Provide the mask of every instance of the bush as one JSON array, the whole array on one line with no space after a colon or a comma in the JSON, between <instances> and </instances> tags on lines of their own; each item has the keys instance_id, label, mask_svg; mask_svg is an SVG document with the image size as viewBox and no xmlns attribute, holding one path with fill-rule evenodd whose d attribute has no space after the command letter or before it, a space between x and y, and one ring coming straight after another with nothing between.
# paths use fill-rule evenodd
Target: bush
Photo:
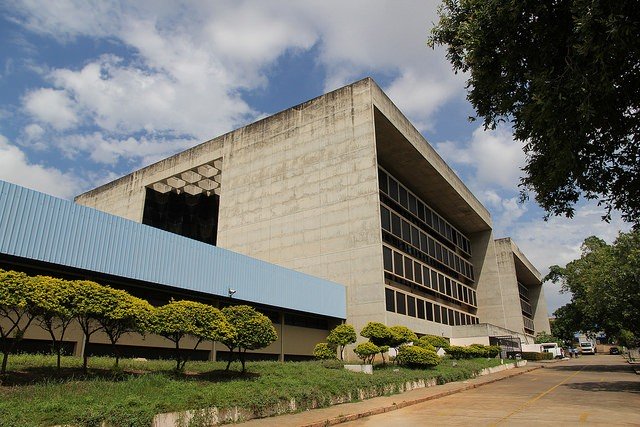
<instances>
[{"instance_id":1,"label":"bush","mask_svg":"<svg viewBox=\"0 0 640 427\"><path fill-rule=\"evenodd\" d=\"M396 362L402 365L412 368L427 368L439 365L440 359L434 351L428 350L419 346L402 346L396 358Z\"/></svg>"},{"instance_id":2,"label":"bush","mask_svg":"<svg viewBox=\"0 0 640 427\"><path fill-rule=\"evenodd\" d=\"M436 347L423 340L420 339L415 342L414 341L414 346L421 347L421 348L435 352L437 351Z\"/></svg>"},{"instance_id":3,"label":"bush","mask_svg":"<svg viewBox=\"0 0 640 427\"><path fill-rule=\"evenodd\" d=\"M443 337L430 335L426 335L416 340L418 341L413 343L419 345L424 348L424 345L431 345L436 348L442 347L446 352L450 346L448 339Z\"/></svg>"},{"instance_id":4,"label":"bush","mask_svg":"<svg viewBox=\"0 0 640 427\"><path fill-rule=\"evenodd\" d=\"M363 363L372 363L375 356L379 351L380 353L380 348L371 342L368 341L357 345L354 350L354 351L359 358L362 359Z\"/></svg>"},{"instance_id":5,"label":"bush","mask_svg":"<svg viewBox=\"0 0 640 427\"><path fill-rule=\"evenodd\" d=\"M327 338L327 342L337 348L339 348L340 359L343 361L344 347L349 344L355 343L357 338L355 330L352 325L346 324L342 324L335 327L329 334Z\"/></svg>"},{"instance_id":6,"label":"bush","mask_svg":"<svg viewBox=\"0 0 640 427\"><path fill-rule=\"evenodd\" d=\"M501 351L501 346L486 346L479 344L473 344L467 347L459 346L450 346L447 352L452 358L457 359L464 359L486 357L496 357Z\"/></svg>"},{"instance_id":7,"label":"bush","mask_svg":"<svg viewBox=\"0 0 640 427\"><path fill-rule=\"evenodd\" d=\"M315 358L321 360L336 359L336 348L324 342L316 344L314 349L313 354Z\"/></svg>"},{"instance_id":8,"label":"bush","mask_svg":"<svg viewBox=\"0 0 640 427\"><path fill-rule=\"evenodd\" d=\"M344 365L343 362L334 357L333 359L328 359L321 362L322 366L328 369L343 369Z\"/></svg>"},{"instance_id":9,"label":"bush","mask_svg":"<svg viewBox=\"0 0 640 427\"><path fill-rule=\"evenodd\" d=\"M528 352L508 352L507 355L508 358L515 358L517 354L520 354L520 357L525 360L531 361L548 360L552 360L554 356L552 353Z\"/></svg>"}]
</instances>

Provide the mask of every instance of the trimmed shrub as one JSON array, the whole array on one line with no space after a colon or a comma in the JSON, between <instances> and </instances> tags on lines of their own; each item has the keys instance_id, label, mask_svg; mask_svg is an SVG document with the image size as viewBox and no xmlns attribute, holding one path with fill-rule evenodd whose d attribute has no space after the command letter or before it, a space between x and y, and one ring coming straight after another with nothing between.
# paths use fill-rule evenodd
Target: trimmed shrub
<instances>
[{"instance_id":1,"label":"trimmed shrub","mask_svg":"<svg viewBox=\"0 0 640 427\"><path fill-rule=\"evenodd\" d=\"M314 349L313 354L315 358L321 360L336 359L336 348L330 344L322 342L317 344Z\"/></svg>"},{"instance_id":2,"label":"trimmed shrub","mask_svg":"<svg viewBox=\"0 0 640 427\"><path fill-rule=\"evenodd\" d=\"M355 347L354 352L361 360L362 358L363 363L372 363L374 358L376 354L380 352L380 348L371 342L367 342L361 343Z\"/></svg>"},{"instance_id":3,"label":"trimmed shrub","mask_svg":"<svg viewBox=\"0 0 640 427\"><path fill-rule=\"evenodd\" d=\"M343 369L344 365L343 362L334 357L333 359L328 359L324 360L321 362L322 366L328 369Z\"/></svg>"},{"instance_id":4,"label":"trimmed shrub","mask_svg":"<svg viewBox=\"0 0 640 427\"><path fill-rule=\"evenodd\" d=\"M418 339L418 340L414 342L414 346L421 347L421 348L435 352L437 351L436 347L432 345L427 342L420 339Z\"/></svg>"},{"instance_id":5,"label":"trimmed shrub","mask_svg":"<svg viewBox=\"0 0 640 427\"><path fill-rule=\"evenodd\" d=\"M446 352L450 346L448 339L443 337L431 335L426 335L413 342L415 346L417 344L421 346L428 344L436 348L442 347Z\"/></svg>"},{"instance_id":6,"label":"trimmed shrub","mask_svg":"<svg viewBox=\"0 0 640 427\"><path fill-rule=\"evenodd\" d=\"M402 365L412 368L427 368L439 365L440 359L435 352L418 346L402 346L396 358L396 362Z\"/></svg>"},{"instance_id":7,"label":"trimmed shrub","mask_svg":"<svg viewBox=\"0 0 640 427\"><path fill-rule=\"evenodd\" d=\"M467 347L459 346L450 346L446 351L452 358L457 359L464 359L486 357L496 357L501 351L501 346L487 346L479 344L473 344Z\"/></svg>"},{"instance_id":8,"label":"trimmed shrub","mask_svg":"<svg viewBox=\"0 0 640 427\"><path fill-rule=\"evenodd\" d=\"M344 347L349 344L355 343L357 338L355 330L352 325L346 324L342 324L335 327L329 334L327 338L327 342L335 347L339 349L340 359L343 360L344 351Z\"/></svg>"}]
</instances>

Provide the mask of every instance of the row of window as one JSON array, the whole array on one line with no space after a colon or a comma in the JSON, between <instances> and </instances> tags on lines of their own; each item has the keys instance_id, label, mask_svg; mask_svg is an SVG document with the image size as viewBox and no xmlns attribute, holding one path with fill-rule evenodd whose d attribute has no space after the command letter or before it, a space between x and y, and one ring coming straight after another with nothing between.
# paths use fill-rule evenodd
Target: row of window
<instances>
[{"instance_id":1,"label":"row of window","mask_svg":"<svg viewBox=\"0 0 640 427\"><path fill-rule=\"evenodd\" d=\"M399 292L389 288L385 288L386 310L392 312L452 326L478 324L478 317L462 312L419 298Z\"/></svg>"},{"instance_id":2,"label":"row of window","mask_svg":"<svg viewBox=\"0 0 640 427\"><path fill-rule=\"evenodd\" d=\"M383 262L385 270L397 276L401 277L419 285L474 307L477 307L476 293L474 290L463 284L397 251L392 250L389 246L383 245Z\"/></svg>"},{"instance_id":3,"label":"row of window","mask_svg":"<svg viewBox=\"0 0 640 427\"><path fill-rule=\"evenodd\" d=\"M518 286L518 290L519 292L520 298L526 300L524 301L530 302L529 296L529 292L527 287L521 283L519 282L517 282Z\"/></svg>"},{"instance_id":4,"label":"row of window","mask_svg":"<svg viewBox=\"0 0 640 427\"><path fill-rule=\"evenodd\" d=\"M521 298L520 299L521 309L524 315L525 314L526 314L530 316L534 314L533 313L532 307L530 303Z\"/></svg>"},{"instance_id":5,"label":"row of window","mask_svg":"<svg viewBox=\"0 0 640 427\"><path fill-rule=\"evenodd\" d=\"M531 334L533 334L535 330L533 320L525 316L523 316L524 327L525 331Z\"/></svg>"},{"instance_id":6,"label":"row of window","mask_svg":"<svg viewBox=\"0 0 640 427\"><path fill-rule=\"evenodd\" d=\"M473 281L474 276L472 264L413 225L401 217L398 213L381 204L381 223L383 229L413 246L427 255Z\"/></svg>"},{"instance_id":7,"label":"row of window","mask_svg":"<svg viewBox=\"0 0 640 427\"><path fill-rule=\"evenodd\" d=\"M445 238L468 254L471 254L471 247L469 239L467 238L444 219L430 208L410 191L389 174L379 168L379 189L385 194L407 210L440 235Z\"/></svg>"}]
</instances>

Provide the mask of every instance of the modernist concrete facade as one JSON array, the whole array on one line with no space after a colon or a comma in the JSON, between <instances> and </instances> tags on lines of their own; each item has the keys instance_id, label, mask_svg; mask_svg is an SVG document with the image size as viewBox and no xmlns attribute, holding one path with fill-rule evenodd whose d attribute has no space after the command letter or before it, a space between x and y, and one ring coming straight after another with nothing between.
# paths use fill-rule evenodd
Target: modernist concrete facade
<instances>
[{"instance_id":1,"label":"modernist concrete facade","mask_svg":"<svg viewBox=\"0 0 640 427\"><path fill-rule=\"evenodd\" d=\"M492 304L500 285L490 214L407 119L371 79L364 79L199 145L76 197L77 203L199 239L233 251L345 285L347 289L347 321L359 329L370 321L405 325L419 333L452 336L453 327L482 323L493 317Z\"/></svg>"}]
</instances>

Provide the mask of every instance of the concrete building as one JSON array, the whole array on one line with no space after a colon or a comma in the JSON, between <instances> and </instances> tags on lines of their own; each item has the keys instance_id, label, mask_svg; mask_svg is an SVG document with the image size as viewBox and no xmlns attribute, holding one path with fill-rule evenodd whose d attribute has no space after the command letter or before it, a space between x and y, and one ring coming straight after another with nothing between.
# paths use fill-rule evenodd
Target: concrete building
<instances>
[{"instance_id":1,"label":"concrete building","mask_svg":"<svg viewBox=\"0 0 640 427\"><path fill-rule=\"evenodd\" d=\"M371 320L393 325L402 324L421 334L454 336L454 328L488 322L505 317L495 298L500 294L501 304L516 304L519 313L519 300L508 301L502 289L490 214L421 135L371 79L364 79L199 145L76 197L78 203L347 286L347 321L359 329ZM516 324L500 321L505 328Z\"/></svg>"}]
</instances>

